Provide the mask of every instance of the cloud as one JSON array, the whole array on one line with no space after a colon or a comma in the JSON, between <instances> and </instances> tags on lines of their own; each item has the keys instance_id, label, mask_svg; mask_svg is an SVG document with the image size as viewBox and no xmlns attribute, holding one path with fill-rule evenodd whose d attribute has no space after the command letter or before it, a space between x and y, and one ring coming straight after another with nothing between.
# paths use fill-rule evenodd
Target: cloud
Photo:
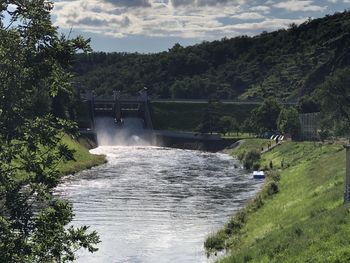
<instances>
[{"instance_id":1,"label":"cloud","mask_svg":"<svg viewBox=\"0 0 350 263\"><path fill-rule=\"evenodd\" d=\"M328 6L322 6L316 5L315 6L314 1L308 0L288 0L290 1L285 1L277 3L273 5L274 7L284 9L288 11L292 11L295 12L300 11L304 12L308 11L317 12L323 11L328 8L326 7Z\"/></svg>"},{"instance_id":2,"label":"cloud","mask_svg":"<svg viewBox=\"0 0 350 263\"><path fill-rule=\"evenodd\" d=\"M104 2L110 3L117 6L135 7L143 6L144 7L150 6L150 4L148 0L104 0Z\"/></svg>"},{"instance_id":3,"label":"cloud","mask_svg":"<svg viewBox=\"0 0 350 263\"><path fill-rule=\"evenodd\" d=\"M247 13L242 13L230 16L232 17L230 18L234 18L244 20L256 20L263 19L266 17L261 14L256 12L245 12Z\"/></svg>"},{"instance_id":4,"label":"cloud","mask_svg":"<svg viewBox=\"0 0 350 263\"><path fill-rule=\"evenodd\" d=\"M271 8L269 6L265 6L259 5L258 6L254 6L250 8L250 11L255 11L265 13L265 14L270 13Z\"/></svg>"},{"instance_id":5,"label":"cloud","mask_svg":"<svg viewBox=\"0 0 350 263\"><path fill-rule=\"evenodd\" d=\"M54 13L55 25L65 29L72 28L79 31L88 32L119 38L134 35L142 35L150 37L164 37L193 38L207 40L236 36L242 34L253 35L265 31L269 31L284 27L292 23L300 23L306 20L306 16L301 16L299 11L294 17L278 17L274 12L277 7L295 12L302 10L314 11L323 7L314 5L312 0L302 1L290 0L277 3L271 0L267 1L262 6L261 1L253 0L101 0L62 0L55 3Z\"/></svg>"}]
</instances>

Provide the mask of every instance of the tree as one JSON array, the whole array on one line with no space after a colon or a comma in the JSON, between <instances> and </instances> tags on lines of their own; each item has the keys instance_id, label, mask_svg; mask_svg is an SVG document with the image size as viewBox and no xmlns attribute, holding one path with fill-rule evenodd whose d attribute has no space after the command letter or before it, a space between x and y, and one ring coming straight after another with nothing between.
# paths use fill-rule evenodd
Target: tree
<instances>
[{"instance_id":1,"label":"tree","mask_svg":"<svg viewBox=\"0 0 350 263\"><path fill-rule=\"evenodd\" d=\"M208 102L208 105L203 114L202 119L196 130L202 133L211 133L216 132L223 133L223 128L221 125L220 121L220 117L222 110L222 105L218 100L214 99L210 99Z\"/></svg>"},{"instance_id":2,"label":"tree","mask_svg":"<svg viewBox=\"0 0 350 263\"><path fill-rule=\"evenodd\" d=\"M219 126L221 127L222 131L223 134L226 135L226 133L231 133L229 132L234 131L238 133L239 129L239 126L236 119L234 117L230 116L224 116L220 118L220 122Z\"/></svg>"},{"instance_id":3,"label":"tree","mask_svg":"<svg viewBox=\"0 0 350 263\"><path fill-rule=\"evenodd\" d=\"M261 106L253 110L251 115L252 121L255 127L256 131L258 131L261 133L267 131L273 131L277 130L277 120L279 116L281 109L280 105L279 104L276 100L272 99L268 99L264 101L264 102Z\"/></svg>"},{"instance_id":4,"label":"tree","mask_svg":"<svg viewBox=\"0 0 350 263\"><path fill-rule=\"evenodd\" d=\"M327 77L324 84L320 85L317 91L317 96L319 101L320 101L324 117L328 120L328 122L333 124L334 128L339 128L345 133L350 133L350 84L350 67L340 70L336 71L332 76ZM342 123L347 123L344 125L338 125Z\"/></svg>"},{"instance_id":5,"label":"tree","mask_svg":"<svg viewBox=\"0 0 350 263\"><path fill-rule=\"evenodd\" d=\"M50 107L38 108L41 103L47 105L44 100L39 103L33 98L38 94L46 94L41 98L51 100L61 91L71 92L71 75L68 70L78 49L89 50L88 42L80 37L68 40L64 37L59 37L50 20L50 12L53 8L52 3L42 0L10 1L0 1L0 149L0 257L2 262L65 262L75 260L75 250L83 247L92 252L96 250L95 244L100 242L96 232L88 233L88 227L79 228L67 227L73 216L71 204L52 196L52 191L59 181L60 175L57 169L58 164L72 158L72 153L67 146L61 143L61 139L65 132L75 130L74 124L67 121L56 118L50 114Z\"/></svg>"},{"instance_id":6,"label":"tree","mask_svg":"<svg viewBox=\"0 0 350 263\"><path fill-rule=\"evenodd\" d=\"M308 96L304 96L299 100L298 107L300 113L312 113L319 112L320 110L320 106L314 97Z\"/></svg>"},{"instance_id":7,"label":"tree","mask_svg":"<svg viewBox=\"0 0 350 263\"><path fill-rule=\"evenodd\" d=\"M278 118L278 129L283 133L288 133L294 138L295 138L299 135L300 131L300 124L298 111L293 107L289 107L291 108L284 108L282 109Z\"/></svg>"}]
</instances>

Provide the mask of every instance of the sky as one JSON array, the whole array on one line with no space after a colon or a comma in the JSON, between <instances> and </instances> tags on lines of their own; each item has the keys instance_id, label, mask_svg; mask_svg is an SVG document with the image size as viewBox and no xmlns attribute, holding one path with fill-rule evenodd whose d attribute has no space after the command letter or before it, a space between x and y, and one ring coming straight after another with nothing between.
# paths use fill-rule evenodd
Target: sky
<instances>
[{"instance_id":1,"label":"sky","mask_svg":"<svg viewBox=\"0 0 350 263\"><path fill-rule=\"evenodd\" d=\"M60 32L73 36L80 35L91 39L91 45L94 51L117 52L129 52L152 53L167 50L177 43L186 46L202 42L234 37L241 35L256 35L264 31L268 32L287 27L292 23L300 24L310 18L317 18L350 8L350 0L288 0L284 1L276 0L259 1L255 0L55 0L55 6L52 16L54 25L59 27Z\"/></svg>"}]
</instances>

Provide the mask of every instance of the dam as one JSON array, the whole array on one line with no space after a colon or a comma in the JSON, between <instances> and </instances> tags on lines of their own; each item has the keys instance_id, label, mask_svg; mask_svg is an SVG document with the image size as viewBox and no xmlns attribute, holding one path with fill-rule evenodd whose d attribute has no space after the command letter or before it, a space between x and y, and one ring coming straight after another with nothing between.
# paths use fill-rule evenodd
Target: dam
<instances>
[{"instance_id":1,"label":"dam","mask_svg":"<svg viewBox=\"0 0 350 263\"><path fill-rule=\"evenodd\" d=\"M211 151L215 152L221 150L237 141L230 139L222 139L220 135L203 134L192 132L186 132L159 130L154 129L152 105L146 88L138 92L138 96L133 97L127 96L123 96L119 91L114 91L113 95L95 96L92 91L80 97L82 102L86 105L88 116L83 125L78 121L80 133L94 141L99 145L105 145L105 141L106 137L113 138L114 142L125 143L131 140L136 139L147 141L149 145L176 148L199 150ZM101 138L101 134L107 135Z\"/></svg>"}]
</instances>

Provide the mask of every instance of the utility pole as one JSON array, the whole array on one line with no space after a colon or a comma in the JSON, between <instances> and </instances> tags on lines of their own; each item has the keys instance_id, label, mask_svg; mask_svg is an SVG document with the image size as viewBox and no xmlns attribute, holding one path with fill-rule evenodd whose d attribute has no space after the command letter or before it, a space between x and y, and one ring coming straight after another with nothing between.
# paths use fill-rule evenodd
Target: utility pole
<instances>
[{"instance_id":1,"label":"utility pole","mask_svg":"<svg viewBox=\"0 0 350 263\"><path fill-rule=\"evenodd\" d=\"M350 201L350 145L345 145L347 146L344 146L346 150L346 174L345 187L344 198L344 202L346 203Z\"/></svg>"}]
</instances>

